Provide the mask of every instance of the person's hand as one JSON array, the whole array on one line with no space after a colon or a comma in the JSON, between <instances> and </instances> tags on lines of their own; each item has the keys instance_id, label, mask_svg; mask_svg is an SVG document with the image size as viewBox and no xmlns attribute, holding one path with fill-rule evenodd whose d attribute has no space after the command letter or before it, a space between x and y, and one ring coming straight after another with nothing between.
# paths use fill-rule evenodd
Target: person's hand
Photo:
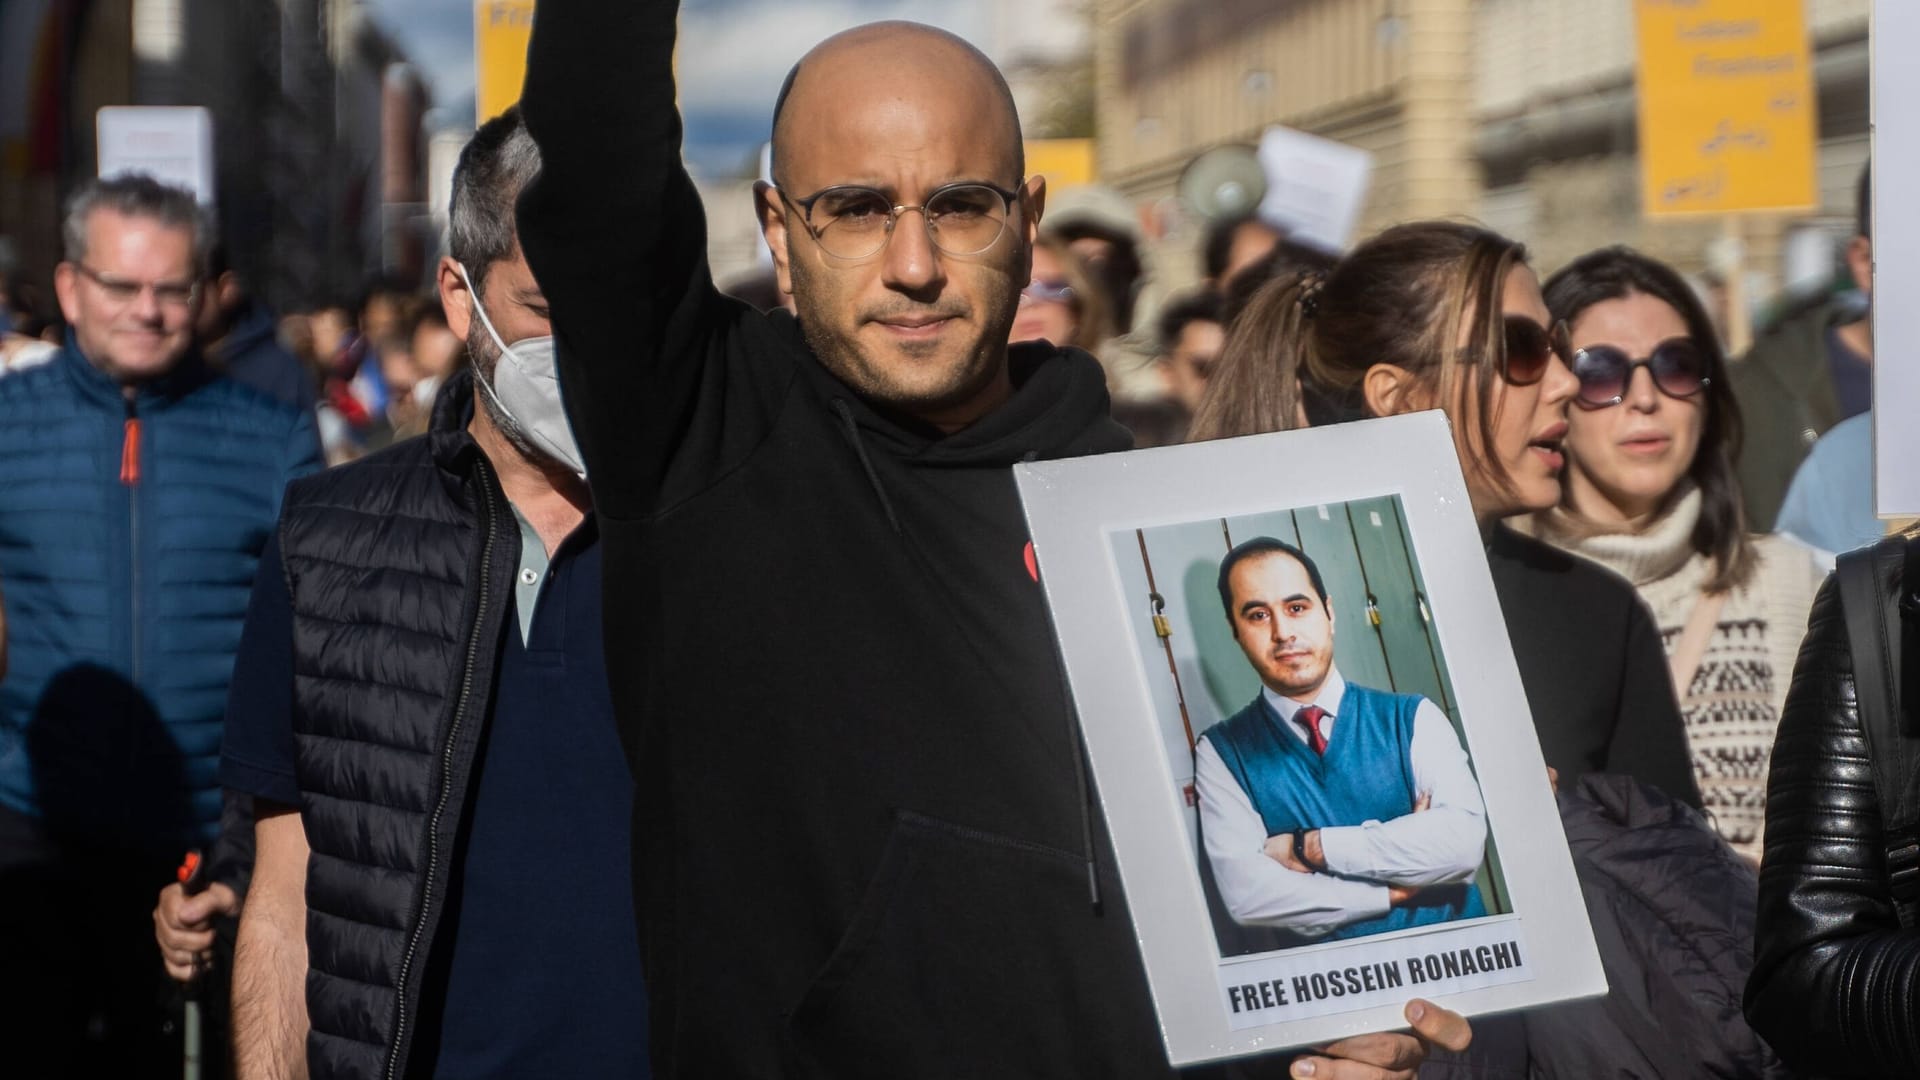
<instances>
[{"instance_id":1,"label":"person's hand","mask_svg":"<svg viewBox=\"0 0 1920 1080\"><path fill-rule=\"evenodd\" d=\"M1473 1035L1468 1021L1458 1014L1417 998L1407 1006L1404 1014L1413 1026L1412 1032L1379 1033L1346 1039L1318 1049L1314 1054L1296 1059L1289 1068L1291 1077L1318 1080L1414 1080L1430 1049L1436 1046L1456 1052L1466 1049Z\"/></svg>"},{"instance_id":2,"label":"person's hand","mask_svg":"<svg viewBox=\"0 0 1920 1080\"><path fill-rule=\"evenodd\" d=\"M1305 874L1314 873L1313 869L1300 861L1296 856L1293 849L1293 833L1286 833L1269 837L1262 850L1268 857L1279 863L1286 869Z\"/></svg>"},{"instance_id":3,"label":"person's hand","mask_svg":"<svg viewBox=\"0 0 1920 1080\"><path fill-rule=\"evenodd\" d=\"M1421 886L1392 885L1388 887L1390 906L1397 907L1404 906L1423 890Z\"/></svg>"},{"instance_id":4,"label":"person's hand","mask_svg":"<svg viewBox=\"0 0 1920 1080\"><path fill-rule=\"evenodd\" d=\"M189 896L178 882L169 884L161 890L153 916L156 938L169 976L179 982L189 982L204 970L211 957L210 951L214 938L212 923L216 917L236 913L241 903L234 890L225 884L214 883L197 895Z\"/></svg>"},{"instance_id":5,"label":"person's hand","mask_svg":"<svg viewBox=\"0 0 1920 1080\"><path fill-rule=\"evenodd\" d=\"M1558 770L1548 765L1547 772L1551 790L1557 795L1558 790Z\"/></svg>"},{"instance_id":6,"label":"person's hand","mask_svg":"<svg viewBox=\"0 0 1920 1080\"><path fill-rule=\"evenodd\" d=\"M1432 797L1430 791L1422 791L1416 799L1413 805L1412 812L1417 813L1426 811L1430 809L1432 804Z\"/></svg>"}]
</instances>

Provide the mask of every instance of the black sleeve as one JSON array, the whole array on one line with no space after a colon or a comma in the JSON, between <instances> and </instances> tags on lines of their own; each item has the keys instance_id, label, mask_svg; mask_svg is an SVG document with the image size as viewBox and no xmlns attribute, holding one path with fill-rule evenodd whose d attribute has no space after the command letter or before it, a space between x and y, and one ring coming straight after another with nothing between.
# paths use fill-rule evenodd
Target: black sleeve
<instances>
[{"instance_id":1,"label":"black sleeve","mask_svg":"<svg viewBox=\"0 0 1920 1080\"><path fill-rule=\"evenodd\" d=\"M255 859L255 824L254 801L252 796L231 788L223 790L223 801L219 832L210 861L210 880L227 884L244 900L250 881Z\"/></svg>"},{"instance_id":2,"label":"black sleeve","mask_svg":"<svg viewBox=\"0 0 1920 1080\"><path fill-rule=\"evenodd\" d=\"M1920 933L1901 931L1885 878L1884 839L1867 746L1856 705L1846 624L1835 581L1830 579L1815 601L1773 748L1767 798L1765 849L1759 883L1755 961L1745 994L1745 1016L1787 1064L1833 1076L1909 1076L1920 1074L1920 1027L1912 1020L1920 985Z\"/></svg>"},{"instance_id":3,"label":"black sleeve","mask_svg":"<svg viewBox=\"0 0 1920 1080\"><path fill-rule=\"evenodd\" d=\"M1625 774L1650 784L1699 810L1703 804L1691 763L1684 723L1673 688L1671 668L1652 617L1634 596L1627 612L1619 706L1604 771Z\"/></svg>"},{"instance_id":4,"label":"black sleeve","mask_svg":"<svg viewBox=\"0 0 1920 1080\"><path fill-rule=\"evenodd\" d=\"M521 107L529 131L540 148L543 170L519 202L517 222L523 249L549 303L567 412L584 457L599 514L625 519L646 514L656 504L666 470L697 409L720 375L708 361L739 304L724 300L714 287L707 261L703 206L681 162L682 125L676 110L673 71L677 3L673 0L543 0L533 34Z\"/></svg>"},{"instance_id":5,"label":"black sleeve","mask_svg":"<svg viewBox=\"0 0 1920 1080\"><path fill-rule=\"evenodd\" d=\"M292 613L276 532L268 540L259 563L229 689L220 774L221 786L241 794L289 805L298 805L292 713L293 688Z\"/></svg>"}]
</instances>

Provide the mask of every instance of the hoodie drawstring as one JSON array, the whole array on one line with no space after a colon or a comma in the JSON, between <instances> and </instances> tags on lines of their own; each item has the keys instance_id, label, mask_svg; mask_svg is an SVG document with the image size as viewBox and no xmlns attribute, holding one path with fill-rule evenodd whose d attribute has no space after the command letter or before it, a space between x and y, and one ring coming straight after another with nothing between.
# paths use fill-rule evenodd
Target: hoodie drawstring
<instances>
[{"instance_id":1,"label":"hoodie drawstring","mask_svg":"<svg viewBox=\"0 0 1920 1080\"><path fill-rule=\"evenodd\" d=\"M849 440L878 499L894 532L898 535L903 531L891 501L866 450L856 422L849 407L843 399L837 397L832 400L832 407L844 422Z\"/></svg>"},{"instance_id":2,"label":"hoodie drawstring","mask_svg":"<svg viewBox=\"0 0 1920 1080\"><path fill-rule=\"evenodd\" d=\"M1102 900L1098 877L1091 807L1091 795L1088 779L1084 738L1065 678L1064 664L1060 664L1060 683L1063 712L1071 737L1080 816L1084 859L1088 880L1090 900L1095 916L1102 915ZM1060 660L1057 643L1055 647L1056 661Z\"/></svg>"}]
</instances>

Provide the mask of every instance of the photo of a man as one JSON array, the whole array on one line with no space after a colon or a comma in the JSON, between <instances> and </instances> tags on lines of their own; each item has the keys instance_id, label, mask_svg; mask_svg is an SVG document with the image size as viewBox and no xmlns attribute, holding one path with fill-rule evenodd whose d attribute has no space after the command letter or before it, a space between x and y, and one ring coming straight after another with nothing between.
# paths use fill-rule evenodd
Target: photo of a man
<instances>
[{"instance_id":1,"label":"photo of a man","mask_svg":"<svg viewBox=\"0 0 1920 1080\"><path fill-rule=\"evenodd\" d=\"M1232 547L1220 564L1217 589L1236 642L1263 685L1249 704L1199 735L1194 761L1201 841L1222 903L1232 919L1243 926L1272 928L1294 943L1353 938L1488 914L1474 877L1486 856L1487 829L1481 792L1460 739L1443 710L1423 696L1383 691L1345 681L1334 663L1335 612L1318 566L1297 546L1263 535Z\"/></svg>"}]
</instances>

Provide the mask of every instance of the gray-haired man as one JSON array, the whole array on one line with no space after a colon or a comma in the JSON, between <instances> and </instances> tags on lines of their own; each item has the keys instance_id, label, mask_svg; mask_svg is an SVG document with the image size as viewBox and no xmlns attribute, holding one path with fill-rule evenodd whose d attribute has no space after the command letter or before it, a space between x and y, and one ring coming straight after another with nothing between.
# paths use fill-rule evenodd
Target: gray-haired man
<instances>
[{"instance_id":1,"label":"gray-haired man","mask_svg":"<svg viewBox=\"0 0 1920 1080\"><path fill-rule=\"evenodd\" d=\"M616 735L601 652L599 529L558 400L544 297L519 250L513 203L541 163L515 112L477 131L455 170L448 257L438 282L450 329L465 339L474 362L439 394L429 432L294 486L255 588L229 714L222 778L256 799L258 858L235 957L236 1048L241 1077L637 1077L646 1075L645 995L632 919L628 815L634 789Z\"/></svg>"},{"instance_id":2,"label":"gray-haired man","mask_svg":"<svg viewBox=\"0 0 1920 1080\"><path fill-rule=\"evenodd\" d=\"M56 291L71 333L57 359L0 380L0 576L7 588L11 667L0 687L0 944L20 1005L0 1011L0 1043L9 1047L8 1075L152 1076L172 1051L162 1036L148 914L153 897L186 850L211 841L222 805L215 777L225 698L253 571L287 482L319 467L319 449L310 415L211 372L190 346L212 228L190 193L141 176L87 183L69 203Z\"/></svg>"}]
</instances>

